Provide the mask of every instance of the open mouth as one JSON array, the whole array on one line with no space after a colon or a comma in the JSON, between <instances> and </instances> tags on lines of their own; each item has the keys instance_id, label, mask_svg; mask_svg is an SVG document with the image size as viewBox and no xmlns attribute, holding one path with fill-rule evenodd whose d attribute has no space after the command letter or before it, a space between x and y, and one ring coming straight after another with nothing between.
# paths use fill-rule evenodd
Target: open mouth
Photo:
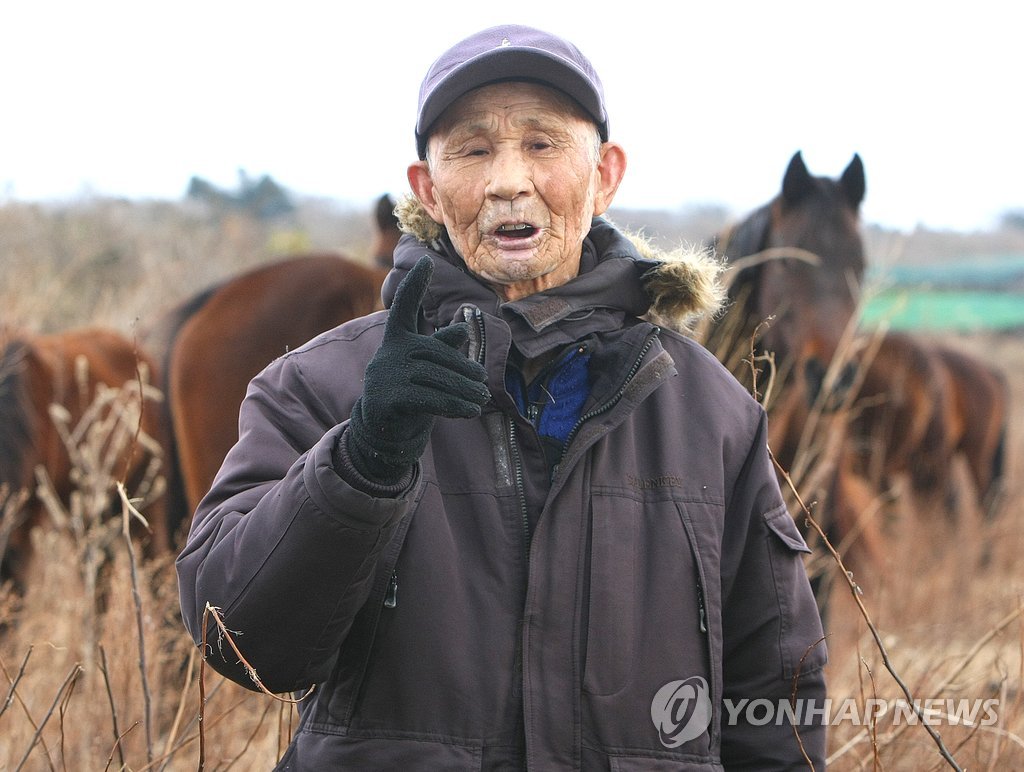
<instances>
[{"instance_id":1,"label":"open mouth","mask_svg":"<svg viewBox=\"0 0 1024 772\"><path fill-rule=\"evenodd\" d=\"M528 238L536 233L538 229L527 223L510 223L499 225L494 232L496 236L515 239L521 239Z\"/></svg>"}]
</instances>

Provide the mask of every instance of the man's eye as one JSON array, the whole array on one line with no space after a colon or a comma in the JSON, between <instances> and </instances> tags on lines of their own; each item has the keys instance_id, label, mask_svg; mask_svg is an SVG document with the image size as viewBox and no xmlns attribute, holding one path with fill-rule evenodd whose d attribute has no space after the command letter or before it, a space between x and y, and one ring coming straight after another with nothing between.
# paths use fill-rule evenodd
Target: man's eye
<instances>
[{"instance_id":1,"label":"man's eye","mask_svg":"<svg viewBox=\"0 0 1024 772\"><path fill-rule=\"evenodd\" d=\"M477 157L487 155L490 149L487 143L476 141L468 141L453 149L453 155L464 157Z\"/></svg>"}]
</instances>

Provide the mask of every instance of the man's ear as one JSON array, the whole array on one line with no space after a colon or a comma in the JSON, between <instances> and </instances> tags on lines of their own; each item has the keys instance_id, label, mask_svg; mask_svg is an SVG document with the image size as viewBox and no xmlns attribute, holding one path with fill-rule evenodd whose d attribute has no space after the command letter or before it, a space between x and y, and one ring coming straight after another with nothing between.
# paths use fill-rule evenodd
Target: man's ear
<instances>
[{"instance_id":1,"label":"man's ear","mask_svg":"<svg viewBox=\"0 0 1024 772\"><path fill-rule=\"evenodd\" d=\"M443 224L443 217L441 208L438 203L435 194L435 188L426 161L418 161L408 166L407 176L411 189L426 211L435 222Z\"/></svg>"},{"instance_id":2,"label":"man's ear","mask_svg":"<svg viewBox=\"0 0 1024 772\"><path fill-rule=\"evenodd\" d=\"M627 164L625 150L615 142L604 142L600 148L601 159L598 165L599 180L597 192L595 196L595 215L601 215L608 209L623 178Z\"/></svg>"}]
</instances>

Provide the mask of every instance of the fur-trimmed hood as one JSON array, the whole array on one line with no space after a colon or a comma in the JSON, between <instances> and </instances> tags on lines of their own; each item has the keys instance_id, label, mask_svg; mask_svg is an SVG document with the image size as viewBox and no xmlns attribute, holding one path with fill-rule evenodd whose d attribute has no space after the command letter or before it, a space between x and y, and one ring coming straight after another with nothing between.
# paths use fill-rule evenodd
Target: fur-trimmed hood
<instances>
[{"instance_id":1,"label":"fur-trimmed hood","mask_svg":"<svg viewBox=\"0 0 1024 772\"><path fill-rule=\"evenodd\" d=\"M724 267L711 248L682 247L666 252L657 248L642 234L621 232L605 218L596 218L589 239L601 242L602 259L620 258L634 261L646 300L646 308L632 307L636 314L660 325L691 335L697 323L718 313L725 299L725 289L722 279ZM402 231L438 252L446 252L443 227L433 220L414 196L408 195L396 205L395 213ZM403 272L399 276L393 271L384 289L384 300L388 306Z\"/></svg>"}]
</instances>

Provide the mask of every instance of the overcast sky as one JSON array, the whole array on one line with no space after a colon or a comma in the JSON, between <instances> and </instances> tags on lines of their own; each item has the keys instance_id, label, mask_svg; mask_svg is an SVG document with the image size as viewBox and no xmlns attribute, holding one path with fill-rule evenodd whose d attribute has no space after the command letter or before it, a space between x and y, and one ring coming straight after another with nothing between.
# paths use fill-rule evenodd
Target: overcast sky
<instances>
[{"instance_id":1,"label":"overcast sky","mask_svg":"<svg viewBox=\"0 0 1024 772\"><path fill-rule=\"evenodd\" d=\"M990 227L1008 209L1024 209L1021 88L1021 27L1016 3L992 0L952 4L913 2L644 2L388 2L327 0L278 3L181 0L173 3L33 0L0 5L0 139L0 199L30 200L71 197L84 192L135 197L180 198L193 174L233 187L240 168L255 176L266 173L293 191L368 205L381 192L406 193L405 167L415 155L412 130L418 85L429 63L447 46L479 28L509 21L543 27L572 39L594 63L605 84L612 136L626 147L630 163L616 206L672 209L691 204L719 204L740 215L774 196L791 155L801 149L812 173L837 177L856 151L864 159L868 186L864 220L907 230L918 224L961 230Z\"/></svg>"}]
</instances>

